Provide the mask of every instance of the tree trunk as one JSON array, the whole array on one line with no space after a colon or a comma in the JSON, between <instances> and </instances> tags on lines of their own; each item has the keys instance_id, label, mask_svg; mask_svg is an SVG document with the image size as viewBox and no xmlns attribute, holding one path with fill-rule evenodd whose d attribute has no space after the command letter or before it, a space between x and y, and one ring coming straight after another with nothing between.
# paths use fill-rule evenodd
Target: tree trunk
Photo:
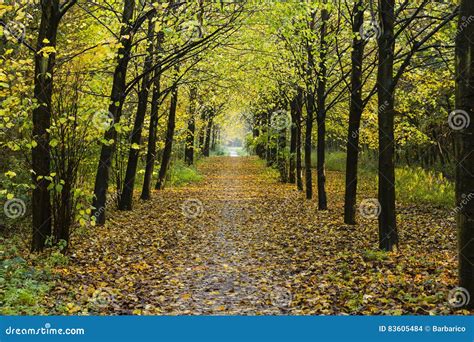
<instances>
[{"instance_id":1,"label":"tree trunk","mask_svg":"<svg viewBox=\"0 0 474 342\"><path fill-rule=\"evenodd\" d=\"M352 58L351 83L351 93L349 119L349 126L347 142L346 171L346 178L344 212L344 222L347 224L355 224L357 184L359 145L360 123L363 110L362 91L362 67L365 42L360 38L359 33L363 24L364 17L363 0L360 0L354 4L354 11L353 32L354 36L352 46L353 46L351 60Z\"/></svg>"},{"instance_id":2,"label":"tree trunk","mask_svg":"<svg viewBox=\"0 0 474 342\"><path fill-rule=\"evenodd\" d=\"M210 147L211 135L213 123L213 114L214 113L210 112L207 124L206 130L206 134L203 151L203 155L206 157L209 157L210 153Z\"/></svg>"},{"instance_id":3,"label":"tree trunk","mask_svg":"<svg viewBox=\"0 0 474 342\"><path fill-rule=\"evenodd\" d=\"M211 150L215 150L216 149L217 141L218 131L219 129L217 125L214 125L213 128L212 132L211 147L210 145Z\"/></svg>"},{"instance_id":4,"label":"tree trunk","mask_svg":"<svg viewBox=\"0 0 474 342\"><path fill-rule=\"evenodd\" d=\"M150 74L149 72L152 67L154 50L153 36L154 32L154 23L150 17L148 25L148 42L147 55L145 59L143 70L145 74L142 80L142 84L138 96L138 103L136 115L132 132L131 134L129 156L123 186L123 190L120 197L119 210L132 210L133 196L137 166L138 166L139 153L140 149L133 145L137 145L140 146L143 126L147 109L150 86Z\"/></svg>"},{"instance_id":5,"label":"tree trunk","mask_svg":"<svg viewBox=\"0 0 474 342\"><path fill-rule=\"evenodd\" d=\"M71 178L72 172L70 171L67 178L61 191L60 198L61 202L58 206L58 222L55 222L54 227L54 240L57 244L60 240L64 240L68 245L70 234L70 228L72 224L73 202L71 187L74 182Z\"/></svg>"},{"instance_id":6,"label":"tree trunk","mask_svg":"<svg viewBox=\"0 0 474 342\"><path fill-rule=\"evenodd\" d=\"M120 34L120 40L121 46L117 52L118 62L114 72L112 89L110 98L109 113L112 117L114 123L118 123L120 120L126 85L126 76L131 53L132 41L130 33L131 21L133 16L135 5L135 0L124 0L123 18L122 21L123 25ZM96 223L100 225L105 223L106 205L106 198L109 182L111 162L116 146L117 133L113 125L106 131L104 139L110 143L102 145L95 182L93 206L94 208L92 215L96 217Z\"/></svg>"},{"instance_id":7,"label":"tree trunk","mask_svg":"<svg viewBox=\"0 0 474 342\"><path fill-rule=\"evenodd\" d=\"M313 43L308 41L305 48L306 48L307 57L308 61L306 71L306 113L307 111L306 120L305 141L305 145L304 149L305 153L305 177L306 199L312 199L313 192L312 185L312 165L311 161L312 143L312 131L315 107L315 86L316 82L314 72L315 74L315 64L313 52ZM309 30L314 31L316 23L316 12L312 12L311 15L312 19L309 25Z\"/></svg>"},{"instance_id":8,"label":"tree trunk","mask_svg":"<svg viewBox=\"0 0 474 342\"><path fill-rule=\"evenodd\" d=\"M398 242L398 236L396 224L395 191L394 136L394 79L393 75L394 53L394 6L395 0L381 0L380 5L380 20L383 31L378 42L379 48L379 62L377 80L378 95L379 143L378 182L378 198L380 206L379 225L379 247L383 250L391 251Z\"/></svg>"},{"instance_id":9,"label":"tree trunk","mask_svg":"<svg viewBox=\"0 0 474 342\"><path fill-rule=\"evenodd\" d=\"M197 95L197 88L193 85L190 90L190 95L189 116L188 122L186 139L185 144L185 163L188 165L194 165L194 154L195 134L195 130L196 126L195 121L195 112L196 108L195 104Z\"/></svg>"},{"instance_id":10,"label":"tree trunk","mask_svg":"<svg viewBox=\"0 0 474 342\"><path fill-rule=\"evenodd\" d=\"M277 162L276 160L278 171L279 169L281 183L282 182L284 183L288 182L288 173L286 161L285 152L287 140L287 132L286 127L283 128L278 130L277 143Z\"/></svg>"},{"instance_id":11,"label":"tree trunk","mask_svg":"<svg viewBox=\"0 0 474 342\"><path fill-rule=\"evenodd\" d=\"M469 292L471 300L465 303L468 308L474 308L474 301L472 297L474 293L474 63L474 39L474 27L470 24L466 25L462 19L474 17L474 3L470 0L461 1L458 35L456 39L457 82L456 93L456 111L450 115L450 126L455 129L455 139L457 164L456 169L456 207L458 231L459 265L459 284Z\"/></svg>"},{"instance_id":12,"label":"tree trunk","mask_svg":"<svg viewBox=\"0 0 474 342\"><path fill-rule=\"evenodd\" d=\"M205 141L206 127L208 126L201 127L199 134L198 144L201 155L202 154L204 149ZM207 110L209 109L205 108L203 109L202 109L200 117L202 123L206 121Z\"/></svg>"},{"instance_id":13,"label":"tree trunk","mask_svg":"<svg viewBox=\"0 0 474 342\"><path fill-rule=\"evenodd\" d=\"M159 114L159 108L161 92L160 86L161 76L161 68L157 68L154 73L152 101L151 108L147 150L144 180L141 197L142 200L149 200L151 197L151 183L153 176L154 166L156 158L156 148ZM162 45L164 36L163 32L159 32L157 40L157 49L156 47L157 55L162 49Z\"/></svg>"},{"instance_id":14,"label":"tree trunk","mask_svg":"<svg viewBox=\"0 0 474 342\"><path fill-rule=\"evenodd\" d=\"M312 199L313 190L312 189L312 167L311 163L312 141L312 129L313 123L314 101L314 97L311 91L307 93L307 112L306 121L305 144L305 177L306 199Z\"/></svg>"},{"instance_id":15,"label":"tree trunk","mask_svg":"<svg viewBox=\"0 0 474 342\"><path fill-rule=\"evenodd\" d=\"M290 148L289 165L289 169L288 182L294 184L296 181L296 159L297 139L298 129L297 125L298 125L296 117L297 117L298 105L298 98L297 100L298 95L297 94L290 104L291 121L290 136Z\"/></svg>"},{"instance_id":16,"label":"tree trunk","mask_svg":"<svg viewBox=\"0 0 474 342\"><path fill-rule=\"evenodd\" d=\"M40 52L44 47L56 47L57 33L60 17L59 0L41 1L41 20L37 43L37 51L35 58L34 96L38 105L33 111L33 138L37 145L32 148L32 168L33 174L32 179L34 186L32 194L32 229L33 227L31 251L40 251L44 248L47 237L51 235L52 223L52 215L50 194L48 188L50 181L45 178L50 176L50 144L49 130L51 123L53 80L55 61L55 52L49 53L48 54Z\"/></svg>"},{"instance_id":17,"label":"tree trunk","mask_svg":"<svg viewBox=\"0 0 474 342\"><path fill-rule=\"evenodd\" d=\"M178 98L178 87L179 86L175 85L171 98L170 109L167 128L164 151L163 150L162 160L159 173L158 180L155 187L158 191L164 189L168 170L171 158L173 141L175 128L176 113Z\"/></svg>"},{"instance_id":18,"label":"tree trunk","mask_svg":"<svg viewBox=\"0 0 474 342\"><path fill-rule=\"evenodd\" d=\"M303 191L302 170L302 157L301 148L302 142L301 138L302 132L301 125L302 127L302 111L304 99L303 89L299 87L297 98L297 108L295 120L296 124L296 130L297 128L296 135L296 182L298 190Z\"/></svg>"},{"instance_id":19,"label":"tree trunk","mask_svg":"<svg viewBox=\"0 0 474 342\"><path fill-rule=\"evenodd\" d=\"M326 64L327 52L327 43L326 39L327 31L327 22L329 18L329 13L326 9L322 9L321 15L322 22L320 31L321 37L319 71L317 93L317 126L318 133L317 142L317 176L318 198L318 210L327 210L327 198L325 186L326 179L325 170L325 162L326 116L326 98L327 68Z\"/></svg>"}]
</instances>

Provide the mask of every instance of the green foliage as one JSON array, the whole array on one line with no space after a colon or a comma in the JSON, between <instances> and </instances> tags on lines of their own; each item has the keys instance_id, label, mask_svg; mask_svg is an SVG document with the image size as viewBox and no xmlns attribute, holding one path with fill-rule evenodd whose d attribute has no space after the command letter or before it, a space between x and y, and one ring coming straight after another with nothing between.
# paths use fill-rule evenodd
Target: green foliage
<instances>
[{"instance_id":1,"label":"green foliage","mask_svg":"<svg viewBox=\"0 0 474 342\"><path fill-rule=\"evenodd\" d=\"M247 156L249 155L246 149L244 148L236 148L236 153L237 151L238 156Z\"/></svg>"},{"instance_id":2,"label":"green foliage","mask_svg":"<svg viewBox=\"0 0 474 342\"><path fill-rule=\"evenodd\" d=\"M170 184L173 186L182 186L191 183L200 181L202 179L202 175L199 173L195 167L186 165L181 161L176 161L172 166L169 173L170 175Z\"/></svg>"},{"instance_id":3,"label":"green foliage","mask_svg":"<svg viewBox=\"0 0 474 342\"><path fill-rule=\"evenodd\" d=\"M454 184L445 179L442 174L437 172L424 170L420 167L414 168L405 167L396 169L396 186L398 191L397 194L400 200L415 203L429 203L441 206L447 208L451 208L454 203Z\"/></svg>"},{"instance_id":4,"label":"green foliage","mask_svg":"<svg viewBox=\"0 0 474 342\"><path fill-rule=\"evenodd\" d=\"M333 171L345 172L346 168L346 153L342 151L336 151L332 152L328 152L326 155L326 169ZM377 161L367 153L360 153L359 158L359 173L365 174L376 174L377 170ZM316 153L314 150L312 154L313 167L315 166L316 160Z\"/></svg>"},{"instance_id":5,"label":"green foliage","mask_svg":"<svg viewBox=\"0 0 474 342\"><path fill-rule=\"evenodd\" d=\"M411 167L405 166L396 169L396 181L397 199L401 201L412 203L422 203L431 204L446 208L452 208L454 201L454 184L448 180L440 173L435 171L425 170L420 167ZM359 174L363 181L373 183L374 188L377 175L377 162L367 154L362 153L359 159ZM326 166L328 170L333 171L345 172L346 155L344 151L328 152L326 159Z\"/></svg>"},{"instance_id":6,"label":"green foliage","mask_svg":"<svg viewBox=\"0 0 474 342\"><path fill-rule=\"evenodd\" d=\"M388 255L387 252L383 251L373 250L365 250L363 253L363 258L368 261L382 261L388 259Z\"/></svg>"},{"instance_id":7,"label":"green foliage","mask_svg":"<svg viewBox=\"0 0 474 342\"><path fill-rule=\"evenodd\" d=\"M332 152L327 154L326 157L326 166L328 170L344 172L345 170L346 159L346 155L343 151L339 151L337 152ZM315 161L316 159L316 153L317 152L313 151L312 156L312 160Z\"/></svg>"},{"instance_id":8,"label":"green foliage","mask_svg":"<svg viewBox=\"0 0 474 342\"><path fill-rule=\"evenodd\" d=\"M210 152L211 157L212 156L224 156L228 155L228 151L223 146L219 145L214 149Z\"/></svg>"},{"instance_id":9,"label":"green foliage","mask_svg":"<svg viewBox=\"0 0 474 342\"><path fill-rule=\"evenodd\" d=\"M60 252L64 248L64 244L60 244L48 251L48 255L43 255L33 256L29 261L19 256L19 251L18 247L22 244L18 239L0 240L0 249L2 256L2 261L0 261L0 315L35 315L48 313L46 305L42 305L46 294L53 285L54 279L51 271L54 267L67 265L69 259Z\"/></svg>"}]
</instances>

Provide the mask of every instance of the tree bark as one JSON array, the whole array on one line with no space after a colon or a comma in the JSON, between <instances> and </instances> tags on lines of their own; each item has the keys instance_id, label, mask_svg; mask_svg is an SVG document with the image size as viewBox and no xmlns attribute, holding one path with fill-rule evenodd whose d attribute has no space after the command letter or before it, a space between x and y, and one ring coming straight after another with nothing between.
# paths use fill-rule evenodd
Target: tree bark
<instances>
[{"instance_id":1,"label":"tree bark","mask_svg":"<svg viewBox=\"0 0 474 342\"><path fill-rule=\"evenodd\" d=\"M132 43L130 28L135 6L135 0L125 0L124 3L122 24L123 23L120 34L120 40L121 46L117 52L118 62L114 72L112 89L110 97L111 101L108 109L114 123L118 123L120 120L126 85L126 76L131 53ZM95 180L93 205L94 209L92 214L96 219L96 223L100 225L105 223L106 205L106 198L109 182L111 164L116 145L117 133L113 125L106 131L104 139L109 142L113 143L103 144L102 146Z\"/></svg>"},{"instance_id":2,"label":"tree bark","mask_svg":"<svg viewBox=\"0 0 474 342\"><path fill-rule=\"evenodd\" d=\"M277 131L278 134L277 139L277 162L276 160L278 171L279 169L280 177L280 181L284 183L288 182L288 173L285 152L287 141L287 131L286 127L285 127Z\"/></svg>"},{"instance_id":3,"label":"tree bark","mask_svg":"<svg viewBox=\"0 0 474 342\"><path fill-rule=\"evenodd\" d=\"M196 105L195 105L197 94L197 90L196 86L192 86L190 90L190 96L189 115L185 145L185 163L188 165L194 165L194 155L195 133L196 125L195 121L195 117Z\"/></svg>"},{"instance_id":4,"label":"tree bark","mask_svg":"<svg viewBox=\"0 0 474 342\"><path fill-rule=\"evenodd\" d=\"M296 119L297 115L298 107L297 109L298 103L297 101L298 93L292 100L290 104L291 123L290 134L290 148L289 165L289 169L288 182L294 184L296 181L296 154L297 144L298 124Z\"/></svg>"},{"instance_id":5,"label":"tree bark","mask_svg":"<svg viewBox=\"0 0 474 342\"><path fill-rule=\"evenodd\" d=\"M456 72L457 76L456 97L456 114L451 114L451 126L456 128L455 132L456 158L457 162L456 171L456 207L458 231L459 266L459 284L470 293L470 301L465 303L468 308L474 307L474 253L474 63L474 39L474 28L472 24L465 25L462 18L472 18L474 14L474 2L467 0L461 0L458 34L456 40Z\"/></svg>"},{"instance_id":6,"label":"tree bark","mask_svg":"<svg viewBox=\"0 0 474 342\"><path fill-rule=\"evenodd\" d=\"M380 20L383 31L378 40L379 62L377 80L378 97L379 141L378 182L378 198L380 206L379 225L379 245L380 249L390 251L398 244L398 236L396 224L395 191L394 135L394 79L393 75L394 59L394 20L395 16L394 11L395 0L380 0Z\"/></svg>"},{"instance_id":7,"label":"tree bark","mask_svg":"<svg viewBox=\"0 0 474 342\"><path fill-rule=\"evenodd\" d=\"M163 150L162 160L159 173L158 180L155 187L157 190L161 190L165 188L166 177L168 171L171 158L173 141L175 128L176 113L178 98L178 87L179 86L175 85L172 95L171 99L169 115L165 143L164 152Z\"/></svg>"},{"instance_id":8,"label":"tree bark","mask_svg":"<svg viewBox=\"0 0 474 342\"><path fill-rule=\"evenodd\" d=\"M302 155L301 151L302 139L301 140L302 130L301 128L302 124L302 112L304 100L304 94L302 88L298 88L297 103L297 108L295 120L296 124L296 179L297 189L301 191L303 190L302 169Z\"/></svg>"},{"instance_id":9,"label":"tree bark","mask_svg":"<svg viewBox=\"0 0 474 342\"><path fill-rule=\"evenodd\" d=\"M319 74L318 76L317 99L317 128L318 132L317 143L317 176L318 198L318 210L327 210L327 196L325 186L326 181L325 168L326 122L326 94L327 72L326 60L327 58L327 23L329 19L329 14L328 10L324 8L321 12L321 18L322 20L320 32L321 37L320 50Z\"/></svg>"},{"instance_id":10,"label":"tree bark","mask_svg":"<svg viewBox=\"0 0 474 342\"><path fill-rule=\"evenodd\" d=\"M140 150L134 147L141 144L141 139L144 122L147 109L150 86L150 74L148 71L152 68L154 49L153 35L154 31L154 23L150 17L148 25L148 47L143 69L145 74L142 80L142 84L138 96L138 104L134 124L131 135L128 162L123 185L123 189L120 197L119 210L132 210L134 185Z\"/></svg>"},{"instance_id":11,"label":"tree bark","mask_svg":"<svg viewBox=\"0 0 474 342\"><path fill-rule=\"evenodd\" d=\"M354 5L353 9L355 14L353 24L353 32L354 36L352 46L352 50L351 91L349 121L349 126L347 142L346 169L345 192L344 215L344 222L351 225L355 223L357 185L359 147L360 123L363 110L362 91L362 69L364 49L365 45L363 39L358 35L363 24L364 16L363 0L359 0Z\"/></svg>"},{"instance_id":12,"label":"tree bark","mask_svg":"<svg viewBox=\"0 0 474 342\"><path fill-rule=\"evenodd\" d=\"M210 145L211 150L215 150L217 145L217 139L219 128L217 125L214 125L212 131L211 147Z\"/></svg>"},{"instance_id":13,"label":"tree bark","mask_svg":"<svg viewBox=\"0 0 474 342\"><path fill-rule=\"evenodd\" d=\"M50 176L50 138L48 130L51 124L52 104L53 78L55 62L55 52L49 53L48 54L40 52L44 47L56 47L58 26L60 21L61 16L59 4L59 0L43 0L41 3L41 19L37 43L37 51L35 59L34 97L39 105L33 111L33 139L36 143L36 146L32 148L32 179L34 186L32 194L32 229L33 227L31 251L40 251L44 248L47 237L51 235L52 225L52 221L51 200L48 188L50 181L45 178Z\"/></svg>"},{"instance_id":14,"label":"tree bark","mask_svg":"<svg viewBox=\"0 0 474 342\"><path fill-rule=\"evenodd\" d=\"M312 167L311 163L312 141L313 114L314 110L314 97L311 91L307 95L307 111L306 122L305 141L305 145L304 149L305 153L305 177L306 199L312 199L313 190L312 189Z\"/></svg>"},{"instance_id":15,"label":"tree bark","mask_svg":"<svg viewBox=\"0 0 474 342\"><path fill-rule=\"evenodd\" d=\"M209 157L210 153L210 149L211 135L213 124L213 113L211 112L209 112L208 122L207 123L206 130L206 134L203 151L203 155L206 157Z\"/></svg>"},{"instance_id":16,"label":"tree bark","mask_svg":"<svg viewBox=\"0 0 474 342\"><path fill-rule=\"evenodd\" d=\"M159 110L161 91L160 85L161 79L161 68L157 68L154 73L153 84L153 89L149 128L148 141L145 170L143 187L141 197L142 200L149 200L151 197L151 185L156 157L156 148L159 114ZM163 32L159 32L157 39L157 48L156 46L157 55L162 49L162 45L164 36Z\"/></svg>"}]
</instances>

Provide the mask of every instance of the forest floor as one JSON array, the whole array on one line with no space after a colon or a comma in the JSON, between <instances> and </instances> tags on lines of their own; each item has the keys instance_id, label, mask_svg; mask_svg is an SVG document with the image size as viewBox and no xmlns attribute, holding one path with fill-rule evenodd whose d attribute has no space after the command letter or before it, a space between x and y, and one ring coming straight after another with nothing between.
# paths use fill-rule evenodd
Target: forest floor
<instances>
[{"instance_id":1,"label":"forest floor","mask_svg":"<svg viewBox=\"0 0 474 342\"><path fill-rule=\"evenodd\" d=\"M112 213L105 227L92 227L86 236L76 236L71 247L69 264L56 269L55 273L59 278L46 301L52 314L208 314L213 315L242 314L432 314L465 313L452 309L448 302L449 293L456 285L456 243L454 218L448 211L429 207L403 204L399 206L400 250L390 253L377 251L377 219L361 217L358 225L348 226L342 222L344 185L343 174L336 172L328 172L329 211L318 211L315 201L307 201L294 185L279 183L275 173L254 157L212 157L200 163L199 168L204 177L200 182L155 193L151 201L137 203L134 211ZM367 189L361 184L360 199L375 197L374 189Z\"/></svg>"}]
</instances>

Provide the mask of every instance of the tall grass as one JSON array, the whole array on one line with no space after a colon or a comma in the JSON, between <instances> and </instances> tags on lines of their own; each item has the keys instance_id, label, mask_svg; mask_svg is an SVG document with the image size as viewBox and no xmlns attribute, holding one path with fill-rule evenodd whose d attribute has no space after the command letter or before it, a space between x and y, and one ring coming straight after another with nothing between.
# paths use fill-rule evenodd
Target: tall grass
<instances>
[{"instance_id":1,"label":"tall grass","mask_svg":"<svg viewBox=\"0 0 474 342\"><path fill-rule=\"evenodd\" d=\"M437 172L425 170L419 167L414 168L404 167L395 169L397 195L402 200L414 203L428 203L448 208L454 207L455 199L455 195L454 184L444 178L442 174Z\"/></svg>"},{"instance_id":2,"label":"tall grass","mask_svg":"<svg viewBox=\"0 0 474 342\"><path fill-rule=\"evenodd\" d=\"M420 167L398 167L395 172L397 199L409 203L426 203L447 208L451 208L454 203L454 184L446 179L441 173L433 171L425 170ZM373 183L374 188L376 187L377 175L377 161L366 154L361 154L359 161L359 175L364 181ZM337 151L339 152L328 152L326 156L326 168L330 171L334 171L345 172L346 166L346 156L345 152Z\"/></svg>"}]
</instances>

